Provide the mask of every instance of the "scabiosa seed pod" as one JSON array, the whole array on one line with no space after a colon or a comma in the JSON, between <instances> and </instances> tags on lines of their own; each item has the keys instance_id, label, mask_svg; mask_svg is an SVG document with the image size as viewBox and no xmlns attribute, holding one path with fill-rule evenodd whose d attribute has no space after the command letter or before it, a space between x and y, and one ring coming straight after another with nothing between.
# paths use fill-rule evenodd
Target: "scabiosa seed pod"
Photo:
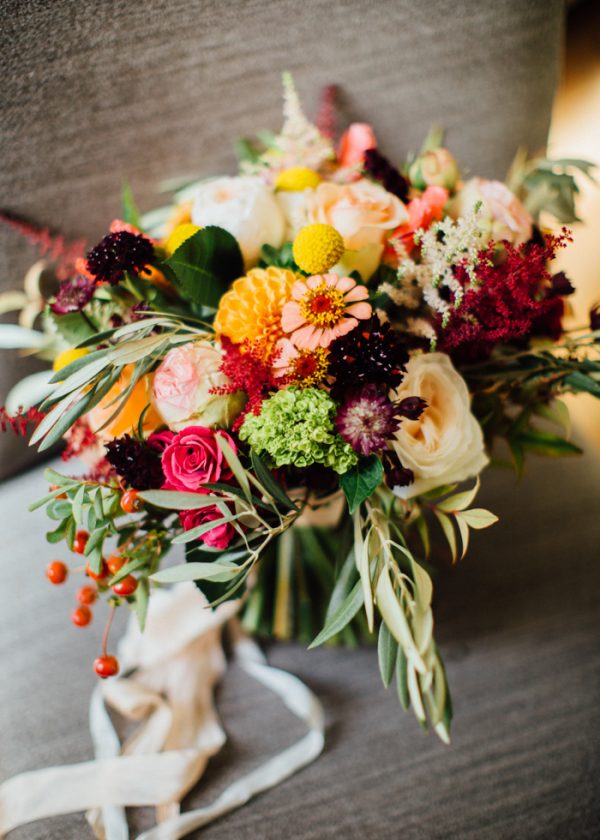
<instances>
[{"instance_id":1,"label":"scabiosa seed pod","mask_svg":"<svg viewBox=\"0 0 600 840\"><path fill-rule=\"evenodd\" d=\"M335 380L332 390L333 397L338 399L350 389L354 390L358 387L369 384L380 385L388 390L397 388L403 379L409 357L404 341L389 323L382 323L376 315L365 327L361 323L353 330L330 345L329 366L329 373Z\"/></svg>"},{"instance_id":2,"label":"scabiosa seed pod","mask_svg":"<svg viewBox=\"0 0 600 840\"><path fill-rule=\"evenodd\" d=\"M123 230L107 234L87 255L86 267L98 282L107 282L113 285L117 283L122 279L125 272L129 272L136 275L154 259L154 249L152 243L144 236Z\"/></svg>"},{"instance_id":3,"label":"scabiosa seed pod","mask_svg":"<svg viewBox=\"0 0 600 840\"><path fill-rule=\"evenodd\" d=\"M379 452L384 449L388 441L399 428L400 422L396 415L396 408L386 395L378 390L375 385L368 385L351 396L339 407L335 420L335 427L340 436L359 454L365 456Z\"/></svg>"},{"instance_id":4,"label":"scabiosa seed pod","mask_svg":"<svg viewBox=\"0 0 600 840\"><path fill-rule=\"evenodd\" d=\"M364 151L363 170L366 175L372 179L380 183L386 190L399 198L403 202L407 201L409 190L409 183L391 163L375 148Z\"/></svg>"},{"instance_id":5,"label":"scabiosa seed pod","mask_svg":"<svg viewBox=\"0 0 600 840\"><path fill-rule=\"evenodd\" d=\"M427 402L423 399L417 396L412 396L402 399L397 406L397 413L404 418L411 420L417 420L421 415L427 406Z\"/></svg>"},{"instance_id":6,"label":"scabiosa seed pod","mask_svg":"<svg viewBox=\"0 0 600 840\"><path fill-rule=\"evenodd\" d=\"M151 435L148 441L138 440L127 434L122 437L114 439L106 445L106 460L111 464L115 471L124 481L126 485L136 490L159 489L163 484L165 479L161 464L162 443L160 434L156 436L157 440L153 442Z\"/></svg>"}]
</instances>

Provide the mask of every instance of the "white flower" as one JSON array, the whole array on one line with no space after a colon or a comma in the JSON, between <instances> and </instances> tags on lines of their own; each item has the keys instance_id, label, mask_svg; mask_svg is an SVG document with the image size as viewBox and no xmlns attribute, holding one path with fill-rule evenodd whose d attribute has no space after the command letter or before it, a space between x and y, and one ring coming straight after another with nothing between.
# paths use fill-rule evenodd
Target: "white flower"
<instances>
[{"instance_id":1,"label":"white flower","mask_svg":"<svg viewBox=\"0 0 600 840\"><path fill-rule=\"evenodd\" d=\"M445 484L459 482L477 475L487 464L482 431L470 408L470 396L465 382L454 368L449 357L441 353L423 353L410 359L404 380L398 390L392 394L392 399L402 399L409 396L417 396L426 400L427 406L418 420L403 420L392 445L403 466L413 470L415 481L407 487L394 487L394 493L401 498L411 498Z\"/></svg>"},{"instance_id":2,"label":"white flower","mask_svg":"<svg viewBox=\"0 0 600 840\"><path fill-rule=\"evenodd\" d=\"M218 226L228 231L237 239L247 268L255 265L258 260L261 247L266 244L279 248L283 243L285 230L285 219L272 191L259 177L248 176L222 177L206 182L199 186L195 194L191 212L192 222L201 227L212 225Z\"/></svg>"}]
</instances>

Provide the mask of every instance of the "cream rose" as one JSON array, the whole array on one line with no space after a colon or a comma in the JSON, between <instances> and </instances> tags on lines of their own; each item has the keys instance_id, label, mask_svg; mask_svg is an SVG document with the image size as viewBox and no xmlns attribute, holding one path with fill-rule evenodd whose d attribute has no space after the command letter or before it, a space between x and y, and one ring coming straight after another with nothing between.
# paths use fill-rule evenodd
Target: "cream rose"
<instances>
[{"instance_id":1,"label":"cream rose","mask_svg":"<svg viewBox=\"0 0 600 840\"><path fill-rule=\"evenodd\" d=\"M471 213L478 202L482 203L478 216L478 224L486 241L492 238L496 241L507 240L514 245L525 243L532 235L532 217L524 206L505 184L480 178L473 178L464 185L450 206L450 213L454 219Z\"/></svg>"},{"instance_id":2,"label":"cream rose","mask_svg":"<svg viewBox=\"0 0 600 840\"><path fill-rule=\"evenodd\" d=\"M255 265L258 260L261 248L265 244L280 248L284 241L285 223L284 215L271 190L260 178L251 176L217 178L200 185L195 195L191 211L192 222L201 227L212 225L221 227L229 232L237 239L247 268Z\"/></svg>"},{"instance_id":3,"label":"cream rose","mask_svg":"<svg viewBox=\"0 0 600 840\"><path fill-rule=\"evenodd\" d=\"M220 371L222 360L220 349L207 342L197 341L184 344L169 351L154 375L152 390L153 405L170 429L178 431L190 425L200 425L208 427L229 427L243 407L244 397L240 392L232 394L214 394L213 390L230 384L230 380Z\"/></svg>"},{"instance_id":4,"label":"cream rose","mask_svg":"<svg viewBox=\"0 0 600 840\"><path fill-rule=\"evenodd\" d=\"M487 464L482 431L470 408L470 396L465 382L455 369L447 355L440 353L425 353L413 357L408 364L405 377L399 389L392 395L395 400L417 395L427 401L427 407L417 421L403 420L392 445L403 466L413 470L415 481L407 487L394 487L394 493L401 498L411 498L445 484L459 482L477 475Z\"/></svg>"},{"instance_id":5,"label":"cream rose","mask_svg":"<svg viewBox=\"0 0 600 840\"><path fill-rule=\"evenodd\" d=\"M382 245L385 237L409 218L405 205L396 197L382 187L365 179L348 184L322 183L314 190L306 193L306 223L326 223L337 229L344 239L345 248L356 251L370 245Z\"/></svg>"}]
</instances>

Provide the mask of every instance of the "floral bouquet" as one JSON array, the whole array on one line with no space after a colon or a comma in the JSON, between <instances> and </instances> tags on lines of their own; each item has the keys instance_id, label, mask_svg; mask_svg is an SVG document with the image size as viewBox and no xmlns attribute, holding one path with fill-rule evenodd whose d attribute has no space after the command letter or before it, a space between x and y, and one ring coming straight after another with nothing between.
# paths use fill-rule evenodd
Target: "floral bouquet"
<instances>
[{"instance_id":1,"label":"floral bouquet","mask_svg":"<svg viewBox=\"0 0 600 840\"><path fill-rule=\"evenodd\" d=\"M588 162L516 159L506 184L475 177L465 181L438 131L431 131L421 151L398 168L383 156L370 125L353 123L335 144L331 90L327 92L316 126L306 120L289 76L285 77L285 121L280 134L240 143L240 174L177 184L171 205L140 216L128 187L124 188L122 216L86 255L8 217L4 218L41 242L52 259L35 265L20 299L21 327L3 327L3 345L28 346L53 363L53 374L26 379L11 393L2 421L19 431L34 425L31 442L44 451L64 439L63 459L79 456L89 465L83 478L46 469L49 492L31 507L44 506L53 524L46 539L82 556L82 584L71 620L87 626L98 601L135 610L141 629L154 591L168 583L194 581L212 609L233 600L244 629L261 637L352 645L375 636L383 684L394 681L402 704L447 742L453 707L433 630L430 530L440 529L454 561L466 553L471 529L488 528L497 517L474 504L481 471L493 460L511 459L518 473L529 453L556 457L580 452L565 436L569 417L561 395L583 391L600 398L600 316L596 308L589 327L567 331L562 324L573 287L563 272L553 270L553 258L570 240L566 228L555 234L543 227L553 215L560 225L576 221L574 169L590 175ZM120 664L108 651L105 646L93 665L100 678L116 675ZM46 569L50 582L61 585L72 572L58 559ZM175 564L163 563L174 545L186 550Z\"/></svg>"}]
</instances>

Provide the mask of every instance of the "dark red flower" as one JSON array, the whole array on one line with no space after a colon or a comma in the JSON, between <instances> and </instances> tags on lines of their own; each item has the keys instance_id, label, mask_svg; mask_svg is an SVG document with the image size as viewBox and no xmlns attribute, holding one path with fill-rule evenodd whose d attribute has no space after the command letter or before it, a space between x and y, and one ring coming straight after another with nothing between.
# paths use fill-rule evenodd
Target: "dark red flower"
<instances>
[{"instance_id":1,"label":"dark red flower","mask_svg":"<svg viewBox=\"0 0 600 840\"><path fill-rule=\"evenodd\" d=\"M86 256L86 269L93 275L97 282L107 282L114 285L120 281L126 272L136 275L154 259L154 248L151 241L144 236L135 234L125 230L107 234Z\"/></svg>"},{"instance_id":2,"label":"dark red flower","mask_svg":"<svg viewBox=\"0 0 600 840\"><path fill-rule=\"evenodd\" d=\"M127 434L110 442L106 446L106 458L128 487L138 490L160 489L165 481L161 463L161 455L165 445L173 436L172 432L152 434L146 441L137 439Z\"/></svg>"},{"instance_id":3,"label":"dark red flower","mask_svg":"<svg viewBox=\"0 0 600 840\"><path fill-rule=\"evenodd\" d=\"M50 309L54 314L61 315L80 311L89 303L93 296L95 287L94 283L86 277L79 275L72 279L64 281L60 285L54 300L50 305Z\"/></svg>"},{"instance_id":4,"label":"dark red flower","mask_svg":"<svg viewBox=\"0 0 600 840\"><path fill-rule=\"evenodd\" d=\"M223 361L219 369L230 381L229 385L215 387L211 392L217 394L233 394L240 391L247 395L247 400L243 410L234 423L232 429L237 431L248 413L258 415L263 402L270 394L278 389L279 385L273 377L272 366L276 358L276 353L265 359L263 344L246 342L242 344L235 344L223 335L221 341L223 352Z\"/></svg>"},{"instance_id":5,"label":"dark red flower","mask_svg":"<svg viewBox=\"0 0 600 840\"><path fill-rule=\"evenodd\" d=\"M363 162L363 170L366 175L372 179L378 182L389 192L398 197L402 201L408 200L409 183L391 163L374 147L365 151Z\"/></svg>"},{"instance_id":6,"label":"dark red flower","mask_svg":"<svg viewBox=\"0 0 600 840\"><path fill-rule=\"evenodd\" d=\"M223 512L215 505L210 505L199 509L180 511L180 520L184 531L188 531L196 527L215 521L223 519ZM228 547L235 534L234 526L229 522L217 525L197 538L208 546L217 549L224 549Z\"/></svg>"},{"instance_id":7,"label":"dark red flower","mask_svg":"<svg viewBox=\"0 0 600 840\"><path fill-rule=\"evenodd\" d=\"M342 438L358 453L365 456L381 451L400 426L400 421L397 417L397 408L383 392L379 391L375 385L368 385L349 397L339 408L335 420L335 428Z\"/></svg>"}]
</instances>

